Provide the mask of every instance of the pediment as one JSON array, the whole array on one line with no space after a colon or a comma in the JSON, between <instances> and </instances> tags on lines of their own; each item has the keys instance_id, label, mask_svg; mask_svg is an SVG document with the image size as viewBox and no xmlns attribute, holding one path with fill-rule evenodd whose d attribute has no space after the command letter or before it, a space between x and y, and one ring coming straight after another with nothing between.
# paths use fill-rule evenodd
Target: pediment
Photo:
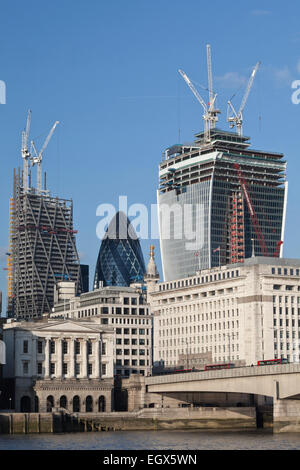
<instances>
[{"instance_id":1,"label":"pediment","mask_svg":"<svg viewBox=\"0 0 300 470\"><path fill-rule=\"evenodd\" d=\"M77 322L69 320L63 320L61 321L55 321L43 325L39 325L33 329L43 332L50 332L54 331L58 332L62 332L89 333L87 332L94 333L104 331L100 324L93 324L89 325L85 323L79 321Z\"/></svg>"}]
</instances>

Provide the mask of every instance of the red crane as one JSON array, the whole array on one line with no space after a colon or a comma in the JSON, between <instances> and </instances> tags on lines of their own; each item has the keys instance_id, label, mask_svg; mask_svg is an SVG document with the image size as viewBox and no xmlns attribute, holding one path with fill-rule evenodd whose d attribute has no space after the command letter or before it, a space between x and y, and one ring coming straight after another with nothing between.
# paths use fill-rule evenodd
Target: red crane
<instances>
[{"instance_id":1,"label":"red crane","mask_svg":"<svg viewBox=\"0 0 300 470\"><path fill-rule=\"evenodd\" d=\"M259 224L249 193L246 182L244 178L241 170L239 164L235 163L234 162L234 167L238 174L240 185L243 191L246 200L250 215L255 231L257 237L261 248L261 252L263 256L269 256L265 241L264 240L262 232L260 228Z\"/></svg>"}]
</instances>

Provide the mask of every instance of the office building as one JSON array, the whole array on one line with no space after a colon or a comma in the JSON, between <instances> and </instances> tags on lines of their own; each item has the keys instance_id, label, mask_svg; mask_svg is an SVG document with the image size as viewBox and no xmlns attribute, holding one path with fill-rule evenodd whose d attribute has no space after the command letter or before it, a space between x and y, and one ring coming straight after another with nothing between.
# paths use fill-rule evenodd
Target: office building
<instances>
[{"instance_id":1,"label":"office building","mask_svg":"<svg viewBox=\"0 0 300 470\"><path fill-rule=\"evenodd\" d=\"M120 211L116 213L109 225L101 244L95 270L94 287L96 289L103 286L128 286L135 282L139 282L143 279L145 272L145 267L144 260L139 240L132 225L124 213Z\"/></svg>"},{"instance_id":2,"label":"office building","mask_svg":"<svg viewBox=\"0 0 300 470\"><path fill-rule=\"evenodd\" d=\"M30 113L27 122L26 136L22 140L22 154L24 161L24 168L22 172L14 170L13 185L13 196L10 200L9 211L9 242L8 265L8 316L20 318L36 318L52 310L54 287L57 281L66 279L76 282L76 292L81 292L80 273L80 264L76 246L75 236L77 232L73 226L73 201L51 196L46 187L46 177L44 188L41 188L41 153L37 159L28 151L27 144L29 131ZM36 187L33 187L30 168L30 164L38 166Z\"/></svg>"},{"instance_id":3,"label":"office building","mask_svg":"<svg viewBox=\"0 0 300 470\"><path fill-rule=\"evenodd\" d=\"M276 358L284 358L291 362L300 362L300 261L296 259L253 257L239 263L203 270L190 277L156 284L148 294L148 299L154 318L153 356L155 362L163 361L166 366L178 365L184 354L188 363L192 364L197 355L210 352L212 363L232 363L251 365L258 361Z\"/></svg>"},{"instance_id":4,"label":"office building","mask_svg":"<svg viewBox=\"0 0 300 470\"><path fill-rule=\"evenodd\" d=\"M208 141L204 132L196 134L194 143L174 145L164 151L159 168L158 209L159 215L161 253L164 281L170 281L193 275L196 271L244 261L251 256L278 257L282 256L287 195L286 164L281 153L251 149L249 138L236 133L212 129Z\"/></svg>"},{"instance_id":5,"label":"office building","mask_svg":"<svg viewBox=\"0 0 300 470\"><path fill-rule=\"evenodd\" d=\"M141 285L132 287L113 286L96 289L88 293L84 293L79 296L67 295L67 282L58 283L60 294L51 314L51 319L72 319L80 321L85 321L89 320L91 325L96 324L114 329L115 333L114 342L114 374L119 376L128 377L132 374L150 375L152 363L152 315L147 300L145 291Z\"/></svg>"}]
</instances>

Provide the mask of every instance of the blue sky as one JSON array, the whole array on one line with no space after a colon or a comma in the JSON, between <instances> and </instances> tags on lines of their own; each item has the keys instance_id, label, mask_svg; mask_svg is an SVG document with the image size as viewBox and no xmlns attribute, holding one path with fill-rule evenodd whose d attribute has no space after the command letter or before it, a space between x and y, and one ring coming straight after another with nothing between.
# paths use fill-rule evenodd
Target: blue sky
<instances>
[{"instance_id":1,"label":"blue sky","mask_svg":"<svg viewBox=\"0 0 300 470\"><path fill-rule=\"evenodd\" d=\"M161 151L179 140L179 127L182 142L191 141L194 133L202 129L202 109L176 71L181 67L195 83L207 87L206 44L210 42L212 49L214 87L218 94L218 104L223 111L218 127L229 129L226 120L226 102L237 91L235 105L239 105L251 69L259 59L261 64L245 109L244 134L251 136L252 147L284 153L288 162L289 191L284 256L300 258L298 232L300 121L300 106L291 102L291 82L300 78L300 5L295 2L288 9L286 3L279 1L225 2L217 0L210 3L197 0L96 0L8 1L2 0L0 16L0 79L6 83L6 105L0 105L0 157L1 161L0 236L0 288L6 296L6 253L8 244L8 201L12 191L12 168L22 164L20 152L21 132L25 125L27 110L32 109L32 137L40 147L55 120L61 121L44 155L44 168L47 172L48 186L53 195L73 199L75 227L78 231L77 243L82 263L90 264L90 277L92 282L100 241L96 235L96 207L102 203L111 203L117 206L119 194L128 196L128 204L141 203L149 207L156 202L156 189ZM144 240L141 244L147 263L150 240ZM155 240L157 263L160 271L159 243ZM207 92L198 88L206 100Z\"/></svg>"}]
</instances>

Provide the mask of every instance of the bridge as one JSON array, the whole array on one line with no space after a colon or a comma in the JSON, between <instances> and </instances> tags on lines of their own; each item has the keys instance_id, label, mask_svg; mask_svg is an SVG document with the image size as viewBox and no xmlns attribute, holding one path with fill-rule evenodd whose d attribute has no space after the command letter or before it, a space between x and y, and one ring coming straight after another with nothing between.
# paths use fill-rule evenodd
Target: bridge
<instances>
[{"instance_id":1,"label":"bridge","mask_svg":"<svg viewBox=\"0 0 300 470\"><path fill-rule=\"evenodd\" d=\"M202 392L236 394L244 394L268 397L273 398L273 415L274 429L281 430L284 428L290 432L300 431L300 364L294 363L273 365L240 367L228 369L202 371L145 377L146 392L172 396L173 394Z\"/></svg>"}]
</instances>

